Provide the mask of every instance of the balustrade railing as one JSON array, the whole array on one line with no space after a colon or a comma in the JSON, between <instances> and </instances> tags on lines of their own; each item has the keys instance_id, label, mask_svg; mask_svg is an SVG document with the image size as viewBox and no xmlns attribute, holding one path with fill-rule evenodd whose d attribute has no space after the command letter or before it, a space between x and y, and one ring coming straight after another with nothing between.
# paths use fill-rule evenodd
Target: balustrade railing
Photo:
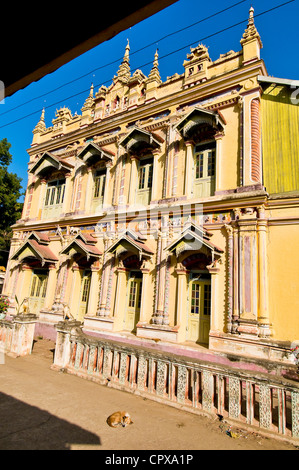
<instances>
[{"instance_id":1,"label":"balustrade railing","mask_svg":"<svg viewBox=\"0 0 299 470\"><path fill-rule=\"evenodd\" d=\"M33 343L36 320L36 316L32 314L19 314L10 319L4 319L0 320L0 343L1 349L5 354L9 354L16 357L31 354Z\"/></svg>"},{"instance_id":2,"label":"balustrade railing","mask_svg":"<svg viewBox=\"0 0 299 470\"><path fill-rule=\"evenodd\" d=\"M129 345L95 338L70 330L64 332L68 337L69 357L64 356L64 364L55 356L54 367L62 366L72 373L118 388L194 412L220 415L225 418L294 440L299 439L299 383L264 374L253 374L249 372L225 368L214 364L197 362L177 356L170 356L150 350L141 349ZM60 344L60 352L64 348ZM60 341L64 340L60 335Z\"/></svg>"}]
</instances>

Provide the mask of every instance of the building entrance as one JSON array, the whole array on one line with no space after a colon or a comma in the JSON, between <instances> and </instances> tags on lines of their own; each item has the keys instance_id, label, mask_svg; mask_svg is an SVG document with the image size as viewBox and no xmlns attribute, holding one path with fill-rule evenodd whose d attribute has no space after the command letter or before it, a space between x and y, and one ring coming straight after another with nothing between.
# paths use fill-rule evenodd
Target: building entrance
<instances>
[{"instance_id":1,"label":"building entrance","mask_svg":"<svg viewBox=\"0 0 299 470\"><path fill-rule=\"evenodd\" d=\"M38 315L40 311L44 305L46 294L48 277L47 272L43 271L34 270L30 289L29 306L29 312Z\"/></svg>"},{"instance_id":2,"label":"building entrance","mask_svg":"<svg viewBox=\"0 0 299 470\"><path fill-rule=\"evenodd\" d=\"M188 311L187 334L187 340L204 344L208 344L209 340L210 321L211 309L211 280L209 275L205 274L196 274L194 273L190 275L189 288L189 302Z\"/></svg>"},{"instance_id":3,"label":"building entrance","mask_svg":"<svg viewBox=\"0 0 299 470\"><path fill-rule=\"evenodd\" d=\"M127 291L127 304L124 329L127 331L133 332L136 330L136 326L139 320L140 316L141 301L142 285L142 272L131 272L130 274Z\"/></svg>"}]
</instances>

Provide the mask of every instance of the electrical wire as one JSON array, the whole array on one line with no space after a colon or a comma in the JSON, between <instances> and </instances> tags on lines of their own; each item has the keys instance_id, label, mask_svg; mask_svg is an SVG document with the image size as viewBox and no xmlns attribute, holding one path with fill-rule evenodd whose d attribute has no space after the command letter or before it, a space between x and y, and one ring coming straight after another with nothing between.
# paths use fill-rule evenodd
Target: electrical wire
<instances>
[{"instance_id":1,"label":"electrical wire","mask_svg":"<svg viewBox=\"0 0 299 470\"><path fill-rule=\"evenodd\" d=\"M27 104L31 103L36 100L44 97L61 89L66 86L70 85L83 78L112 65L120 62L123 58L119 58L110 62L100 66L82 75L63 84L59 86L54 89L42 94L16 106L0 114L0 117L5 115ZM139 49L132 52L130 50L130 57L172 36L179 33L191 28L201 23L217 16L243 3L248 0L242 0L226 8L221 10L198 21L178 30L176 30L144 46Z\"/></svg>"},{"instance_id":2,"label":"electrical wire","mask_svg":"<svg viewBox=\"0 0 299 470\"><path fill-rule=\"evenodd\" d=\"M170 56L187 48L187 47L191 47L195 44L227 31L240 25L248 21L248 17L246 19L210 34L198 40L183 46L160 57L159 56L159 61L160 61ZM54 106L78 96L84 93L88 93L91 89L86 89L67 97L60 100L45 107L46 108L54 107ZM255 19L256 18L271 12L287 5L294 2L296 0L288 0L288 1L264 11L260 13L255 15ZM40 111L40 109L26 115L16 119L10 122L0 126L0 130L1 129L8 126L34 115ZM132 72L133 72L148 65L152 64L152 61L150 61L133 69ZM95 87L98 87L107 83L107 84L111 82L111 79L106 81L95 85ZM46 94L41 96L41 97L45 96Z\"/></svg>"}]
</instances>

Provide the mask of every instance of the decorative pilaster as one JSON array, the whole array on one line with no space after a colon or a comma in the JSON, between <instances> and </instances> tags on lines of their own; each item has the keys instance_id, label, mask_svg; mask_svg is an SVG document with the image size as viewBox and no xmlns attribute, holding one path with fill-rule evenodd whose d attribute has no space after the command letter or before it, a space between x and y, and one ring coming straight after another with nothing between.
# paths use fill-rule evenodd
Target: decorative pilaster
<instances>
[{"instance_id":1,"label":"decorative pilaster","mask_svg":"<svg viewBox=\"0 0 299 470\"><path fill-rule=\"evenodd\" d=\"M127 270L123 266L119 266L116 271L117 273L117 279L115 299L114 309L113 316L115 320L114 322L114 326L116 330L122 330L123 326L125 306L124 298L123 296L125 291L127 275Z\"/></svg>"},{"instance_id":2,"label":"decorative pilaster","mask_svg":"<svg viewBox=\"0 0 299 470\"><path fill-rule=\"evenodd\" d=\"M91 266L91 277L90 288L88 306L87 311L87 315L90 315L95 316L96 314L96 307L97 291L99 282L99 268L98 261Z\"/></svg>"},{"instance_id":3,"label":"decorative pilaster","mask_svg":"<svg viewBox=\"0 0 299 470\"><path fill-rule=\"evenodd\" d=\"M155 201L157 199L163 196L158 194L159 180L158 181L159 175L159 160L160 150L156 149L152 151L152 153L154 158L153 169L152 194L151 199Z\"/></svg>"},{"instance_id":4,"label":"decorative pilaster","mask_svg":"<svg viewBox=\"0 0 299 470\"><path fill-rule=\"evenodd\" d=\"M49 273L48 278L46 295L44 304L44 308L46 309L50 309L52 305L54 299L55 291L55 287L57 276L57 272L55 264L50 264L49 267Z\"/></svg>"},{"instance_id":5,"label":"decorative pilaster","mask_svg":"<svg viewBox=\"0 0 299 470\"><path fill-rule=\"evenodd\" d=\"M175 270L177 275L177 306L176 319L177 327L179 327L179 334L178 339L181 343L181 341L185 341L186 335L186 322L187 300L187 282L188 272L180 263Z\"/></svg>"},{"instance_id":6,"label":"decorative pilaster","mask_svg":"<svg viewBox=\"0 0 299 470\"><path fill-rule=\"evenodd\" d=\"M87 178L85 177L87 180L85 198L85 211L86 213L90 213L91 211L91 203L93 187L93 170L92 168L88 168L87 171Z\"/></svg>"},{"instance_id":7,"label":"decorative pilaster","mask_svg":"<svg viewBox=\"0 0 299 470\"><path fill-rule=\"evenodd\" d=\"M137 182L138 170L137 166L138 164L138 158L132 155L131 160L131 175L130 179L129 196L128 201L129 205L134 205L135 201L136 186Z\"/></svg>"},{"instance_id":8,"label":"decorative pilaster","mask_svg":"<svg viewBox=\"0 0 299 470\"><path fill-rule=\"evenodd\" d=\"M147 303L148 293L149 275L150 271L148 262L144 262L141 268L140 269L142 273L143 277L142 278L142 292L141 303L140 316L139 323L142 324L146 324L148 316L147 311L148 301Z\"/></svg>"},{"instance_id":9,"label":"decorative pilaster","mask_svg":"<svg viewBox=\"0 0 299 470\"><path fill-rule=\"evenodd\" d=\"M65 176L66 183L65 184L65 193L64 197L63 208L62 212L65 213L69 212L71 200L72 195L71 184L71 173L67 173Z\"/></svg>"},{"instance_id":10,"label":"decorative pilaster","mask_svg":"<svg viewBox=\"0 0 299 470\"><path fill-rule=\"evenodd\" d=\"M216 172L215 170L216 175L216 179L215 192L220 191L221 191L222 187L222 180L221 176L223 164L222 163L222 141L224 134L220 132L219 132L215 135L216 147L216 160L215 164Z\"/></svg>"},{"instance_id":11,"label":"decorative pilaster","mask_svg":"<svg viewBox=\"0 0 299 470\"><path fill-rule=\"evenodd\" d=\"M225 225L226 232L228 237L227 242L227 316L226 320L227 332L232 333L233 313L233 284L234 280L233 273L233 262L234 264L233 255L233 229L231 225Z\"/></svg>"},{"instance_id":12,"label":"decorative pilaster","mask_svg":"<svg viewBox=\"0 0 299 470\"><path fill-rule=\"evenodd\" d=\"M187 197L189 200L192 196L192 184L193 162L193 148L194 144L193 141L187 141L185 142L186 148L186 157L185 172L185 176L184 193Z\"/></svg>"},{"instance_id":13,"label":"decorative pilaster","mask_svg":"<svg viewBox=\"0 0 299 470\"><path fill-rule=\"evenodd\" d=\"M111 174L112 162L107 162L106 167L106 171L105 188L103 202L103 208L104 210L108 208L110 205L108 204L110 193L109 195L109 190L111 183Z\"/></svg>"},{"instance_id":14,"label":"decorative pilaster","mask_svg":"<svg viewBox=\"0 0 299 470\"><path fill-rule=\"evenodd\" d=\"M163 232L159 235L160 253L160 261L157 267L159 271L159 280L157 283L157 305L155 313L153 320L153 323L157 325L163 325L169 324L168 319L164 317L165 286L166 266L166 259L167 255L165 252L165 248L167 244L167 233Z\"/></svg>"},{"instance_id":15,"label":"decorative pilaster","mask_svg":"<svg viewBox=\"0 0 299 470\"><path fill-rule=\"evenodd\" d=\"M271 336L271 330L269 314L268 284L267 250L267 229L268 227L267 220L258 220L257 232L258 240L258 260L259 282L259 305L258 312L259 332L259 336L263 338Z\"/></svg>"}]
</instances>

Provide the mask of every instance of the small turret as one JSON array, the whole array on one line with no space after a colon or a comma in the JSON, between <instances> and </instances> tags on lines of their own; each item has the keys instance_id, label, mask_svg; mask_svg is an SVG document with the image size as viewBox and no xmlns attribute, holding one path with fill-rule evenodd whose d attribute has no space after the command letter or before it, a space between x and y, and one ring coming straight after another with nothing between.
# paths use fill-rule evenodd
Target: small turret
<instances>
[{"instance_id":1,"label":"small turret","mask_svg":"<svg viewBox=\"0 0 299 470\"><path fill-rule=\"evenodd\" d=\"M129 40L126 41L128 41L122 63L119 67L117 74L114 78L115 83L118 79L119 80L124 83L126 83L129 81L131 74L130 70L129 55L130 49Z\"/></svg>"},{"instance_id":2,"label":"small turret","mask_svg":"<svg viewBox=\"0 0 299 470\"><path fill-rule=\"evenodd\" d=\"M254 9L255 8L251 7L249 13L249 18L247 27L240 42L243 48L243 64L256 60L260 60L260 51L262 47L262 42L259 34L256 28L254 21Z\"/></svg>"}]
</instances>

